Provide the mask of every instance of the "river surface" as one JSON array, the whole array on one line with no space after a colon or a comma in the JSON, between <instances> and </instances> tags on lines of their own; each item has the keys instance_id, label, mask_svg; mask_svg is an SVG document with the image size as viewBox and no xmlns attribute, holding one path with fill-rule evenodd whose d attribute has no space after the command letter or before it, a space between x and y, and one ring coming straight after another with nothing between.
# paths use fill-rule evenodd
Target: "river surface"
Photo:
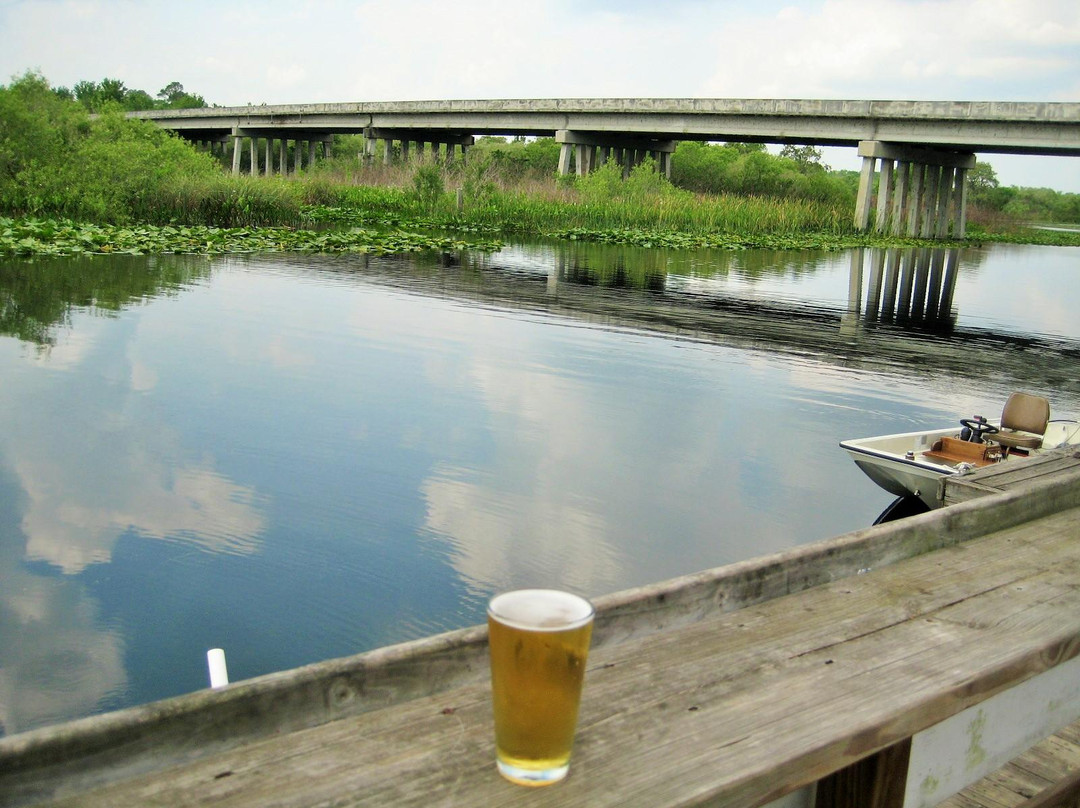
<instances>
[{"instance_id":1,"label":"river surface","mask_svg":"<svg viewBox=\"0 0 1080 808\"><path fill-rule=\"evenodd\" d=\"M0 261L0 732L9 733L205 688L207 648L224 647L233 681L478 623L491 593L518 586L554 586L594 596L792 547L869 525L890 502L836 446L841 439L941 425L978 413L997 416L1009 391L1023 389L1050 397L1054 416L1080 416L1080 250L1022 246L892 253L679 252L570 244L523 244L489 255L385 257L269 255Z\"/></svg>"}]
</instances>

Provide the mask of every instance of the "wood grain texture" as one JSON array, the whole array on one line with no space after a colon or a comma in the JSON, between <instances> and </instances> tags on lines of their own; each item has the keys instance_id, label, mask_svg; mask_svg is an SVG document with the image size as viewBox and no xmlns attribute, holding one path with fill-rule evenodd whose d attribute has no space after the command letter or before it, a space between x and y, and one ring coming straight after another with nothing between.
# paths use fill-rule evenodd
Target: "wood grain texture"
<instances>
[{"instance_id":1,"label":"wood grain texture","mask_svg":"<svg viewBox=\"0 0 1080 808\"><path fill-rule=\"evenodd\" d=\"M973 499L1011 490L1031 490L1054 480L1068 480L1080 477L1080 450L1072 447L1065 449L1052 451L1026 459L1012 459L979 469L969 474L951 476L944 480L944 502L946 506L953 505Z\"/></svg>"}]
</instances>

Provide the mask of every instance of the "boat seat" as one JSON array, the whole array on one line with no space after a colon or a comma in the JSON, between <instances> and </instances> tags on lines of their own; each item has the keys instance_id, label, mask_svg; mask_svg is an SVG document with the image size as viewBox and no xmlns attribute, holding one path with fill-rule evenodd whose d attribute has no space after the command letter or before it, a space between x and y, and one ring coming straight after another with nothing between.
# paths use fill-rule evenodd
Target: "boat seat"
<instances>
[{"instance_id":1,"label":"boat seat","mask_svg":"<svg viewBox=\"0 0 1080 808\"><path fill-rule=\"evenodd\" d=\"M1050 415L1050 406L1047 399L1026 393L1014 392L1007 401L1004 408L998 433L986 435L985 439L1000 445L1007 451L1011 448L1037 449L1041 447Z\"/></svg>"}]
</instances>

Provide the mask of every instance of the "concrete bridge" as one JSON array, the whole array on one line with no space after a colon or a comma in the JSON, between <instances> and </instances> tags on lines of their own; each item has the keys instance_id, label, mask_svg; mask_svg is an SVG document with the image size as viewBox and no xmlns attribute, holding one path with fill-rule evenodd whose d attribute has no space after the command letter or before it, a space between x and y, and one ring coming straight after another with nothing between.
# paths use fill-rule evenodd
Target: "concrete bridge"
<instances>
[{"instance_id":1,"label":"concrete bridge","mask_svg":"<svg viewBox=\"0 0 1080 808\"><path fill-rule=\"evenodd\" d=\"M650 155L664 173L670 175L670 156L679 140L770 143L858 147L863 163L854 223L861 229L929 238L962 237L965 229L966 177L978 153L1080 156L1080 103L823 100L674 99L555 99L338 103L131 112L210 148L231 149L233 173L240 173L245 146L251 156L247 163L251 173L287 172L288 141L295 141L293 171L325 152L334 134L357 133L365 135L365 158L374 159L376 141L384 141L384 160L391 161L396 151L404 160L429 150L434 159L449 159L459 147L463 158L476 135L553 136L561 145L559 172L583 174L612 158L628 169Z\"/></svg>"}]
</instances>

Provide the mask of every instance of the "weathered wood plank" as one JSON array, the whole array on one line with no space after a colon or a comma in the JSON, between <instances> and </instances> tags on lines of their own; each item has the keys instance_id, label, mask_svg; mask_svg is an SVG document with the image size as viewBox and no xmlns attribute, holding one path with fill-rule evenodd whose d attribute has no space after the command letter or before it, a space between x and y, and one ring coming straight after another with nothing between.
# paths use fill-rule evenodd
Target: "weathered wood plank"
<instances>
[{"instance_id":1,"label":"weathered wood plank","mask_svg":"<svg viewBox=\"0 0 1080 808\"><path fill-rule=\"evenodd\" d=\"M85 793L72 792L54 803L67 806L240 805L543 805L590 806L761 805L892 745L984 699L1080 653L1080 543L1075 541L1078 514L1066 511L1029 524L733 611L600 645L590 659L578 743L569 779L553 789L522 790L494 775L487 682L477 682L230 749L156 773L150 772Z\"/></svg>"},{"instance_id":2,"label":"weathered wood plank","mask_svg":"<svg viewBox=\"0 0 1080 808\"><path fill-rule=\"evenodd\" d=\"M1050 783L1057 782L1073 771L1080 770L1080 747L1064 739L1063 735L1074 730L1076 725L1058 731L1058 732L1037 744L1010 764L1024 769Z\"/></svg>"},{"instance_id":3,"label":"weathered wood plank","mask_svg":"<svg viewBox=\"0 0 1080 808\"><path fill-rule=\"evenodd\" d=\"M949 506L996 493L1019 489L1029 490L1052 480L1066 479L1080 474L1080 452L1074 448L1052 451L1023 460L1009 460L980 468L968 474L951 476L943 479L945 505Z\"/></svg>"},{"instance_id":4,"label":"weathered wood plank","mask_svg":"<svg viewBox=\"0 0 1080 808\"><path fill-rule=\"evenodd\" d=\"M1079 769L1036 796L1027 804L1027 808L1078 808L1080 804L1080 771Z\"/></svg>"}]
</instances>

